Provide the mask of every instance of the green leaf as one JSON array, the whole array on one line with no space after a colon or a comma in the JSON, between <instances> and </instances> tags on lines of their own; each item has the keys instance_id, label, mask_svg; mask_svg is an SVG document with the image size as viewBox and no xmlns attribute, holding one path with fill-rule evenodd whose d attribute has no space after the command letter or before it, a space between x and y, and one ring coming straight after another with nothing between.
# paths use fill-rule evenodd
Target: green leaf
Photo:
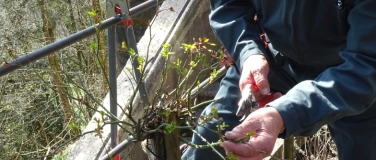
<instances>
[{"instance_id":1,"label":"green leaf","mask_svg":"<svg viewBox=\"0 0 376 160\"><path fill-rule=\"evenodd\" d=\"M228 127L229 127L229 125L225 123L220 124L222 125L216 125L217 128L219 128L219 130L223 130Z\"/></svg>"},{"instance_id":2,"label":"green leaf","mask_svg":"<svg viewBox=\"0 0 376 160\"><path fill-rule=\"evenodd\" d=\"M137 71L138 69L141 73L143 68L142 66L141 63L137 68Z\"/></svg>"},{"instance_id":3,"label":"green leaf","mask_svg":"<svg viewBox=\"0 0 376 160\"><path fill-rule=\"evenodd\" d=\"M180 67L182 63L183 62L179 59L177 59L175 63L174 61L173 64L174 64L178 67Z\"/></svg>"},{"instance_id":4,"label":"green leaf","mask_svg":"<svg viewBox=\"0 0 376 160\"><path fill-rule=\"evenodd\" d=\"M169 57L168 56L168 55L173 54L173 53L169 51L170 44L166 44L168 43L164 44L163 45L163 49L161 53L160 54L165 58Z\"/></svg>"},{"instance_id":5,"label":"green leaf","mask_svg":"<svg viewBox=\"0 0 376 160\"><path fill-rule=\"evenodd\" d=\"M123 41L121 44L121 48L127 50L128 50L128 48L125 42ZM134 53L134 50L133 51Z\"/></svg>"},{"instance_id":6,"label":"green leaf","mask_svg":"<svg viewBox=\"0 0 376 160\"><path fill-rule=\"evenodd\" d=\"M190 64L191 67L196 67L197 65L197 63L193 61L191 61Z\"/></svg>"},{"instance_id":7,"label":"green leaf","mask_svg":"<svg viewBox=\"0 0 376 160\"><path fill-rule=\"evenodd\" d=\"M75 130L77 127L75 123L71 123L67 125L69 126L68 127L73 130Z\"/></svg>"},{"instance_id":8,"label":"green leaf","mask_svg":"<svg viewBox=\"0 0 376 160\"><path fill-rule=\"evenodd\" d=\"M166 43L164 45L163 43L163 48L168 48L172 45Z\"/></svg>"},{"instance_id":9,"label":"green leaf","mask_svg":"<svg viewBox=\"0 0 376 160\"><path fill-rule=\"evenodd\" d=\"M166 109L163 113L163 114L166 118L170 115L171 111L170 109Z\"/></svg>"},{"instance_id":10,"label":"green leaf","mask_svg":"<svg viewBox=\"0 0 376 160\"><path fill-rule=\"evenodd\" d=\"M218 72L215 68L211 73L210 78L209 76L209 80L210 84L217 76Z\"/></svg>"},{"instance_id":11,"label":"green leaf","mask_svg":"<svg viewBox=\"0 0 376 160\"><path fill-rule=\"evenodd\" d=\"M198 56L196 56L196 59L201 62L205 62L206 56L205 54L198 54Z\"/></svg>"},{"instance_id":12,"label":"green leaf","mask_svg":"<svg viewBox=\"0 0 376 160\"><path fill-rule=\"evenodd\" d=\"M98 48L98 44L96 43L91 43L90 46L90 48L94 50Z\"/></svg>"},{"instance_id":13,"label":"green leaf","mask_svg":"<svg viewBox=\"0 0 376 160\"><path fill-rule=\"evenodd\" d=\"M246 142L250 140L250 138L256 134L256 132L254 131L249 131L246 135L245 140Z\"/></svg>"},{"instance_id":14,"label":"green leaf","mask_svg":"<svg viewBox=\"0 0 376 160\"><path fill-rule=\"evenodd\" d=\"M176 123L174 120L170 125L166 126L165 128L168 133L170 133L175 129Z\"/></svg>"},{"instance_id":15,"label":"green leaf","mask_svg":"<svg viewBox=\"0 0 376 160\"><path fill-rule=\"evenodd\" d=\"M144 63L145 61L145 60L142 56L138 56L137 59L140 65Z\"/></svg>"},{"instance_id":16,"label":"green leaf","mask_svg":"<svg viewBox=\"0 0 376 160\"><path fill-rule=\"evenodd\" d=\"M175 53L174 52L164 51L166 52L161 52L161 55L165 58L166 58L170 55Z\"/></svg>"},{"instance_id":17,"label":"green leaf","mask_svg":"<svg viewBox=\"0 0 376 160\"><path fill-rule=\"evenodd\" d=\"M227 156L227 159L230 160L239 160L239 158L235 156L232 152L229 152Z\"/></svg>"},{"instance_id":18,"label":"green leaf","mask_svg":"<svg viewBox=\"0 0 376 160\"><path fill-rule=\"evenodd\" d=\"M89 11L88 13L91 17L95 17L97 15L95 11Z\"/></svg>"},{"instance_id":19,"label":"green leaf","mask_svg":"<svg viewBox=\"0 0 376 160\"><path fill-rule=\"evenodd\" d=\"M188 73L188 69L187 68L183 68L182 71L182 75L187 75Z\"/></svg>"},{"instance_id":20,"label":"green leaf","mask_svg":"<svg viewBox=\"0 0 376 160\"><path fill-rule=\"evenodd\" d=\"M132 57L136 56L135 55L135 50L131 48L129 50L129 55Z\"/></svg>"},{"instance_id":21,"label":"green leaf","mask_svg":"<svg viewBox=\"0 0 376 160\"><path fill-rule=\"evenodd\" d=\"M215 106L211 109L210 113L214 116L212 117L218 118L219 117L218 112L218 110L216 106Z\"/></svg>"},{"instance_id":22,"label":"green leaf","mask_svg":"<svg viewBox=\"0 0 376 160\"><path fill-rule=\"evenodd\" d=\"M184 49L184 53L188 53L191 52L192 48L193 48L194 44L189 44L183 43L182 46Z\"/></svg>"},{"instance_id":23,"label":"green leaf","mask_svg":"<svg viewBox=\"0 0 376 160\"><path fill-rule=\"evenodd\" d=\"M125 68L128 72L132 73L132 68L128 67L125 67Z\"/></svg>"}]
</instances>

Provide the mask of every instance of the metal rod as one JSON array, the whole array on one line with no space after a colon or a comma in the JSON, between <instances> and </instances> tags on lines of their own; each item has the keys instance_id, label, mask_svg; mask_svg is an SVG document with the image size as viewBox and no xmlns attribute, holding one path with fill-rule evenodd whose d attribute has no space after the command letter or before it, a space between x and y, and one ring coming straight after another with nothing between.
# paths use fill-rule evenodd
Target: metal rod
<instances>
[{"instance_id":1,"label":"metal rod","mask_svg":"<svg viewBox=\"0 0 376 160\"><path fill-rule=\"evenodd\" d=\"M130 142L133 142L134 138L130 136L131 137L129 137L124 141L114 148L109 152L99 159L102 160L111 160L111 158L113 158L119 154L131 144L133 144Z\"/></svg>"},{"instance_id":2,"label":"metal rod","mask_svg":"<svg viewBox=\"0 0 376 160\"><path fill-rule=\"evenodd\" d=\"M164 0L150 0L145 2L144 2L130 9L129 11L132 17L133 16L137 15L159 4L162 4Z\"/></svg>"},{"instance_id":3,"label":"metal rod","mask_svg":"<svg viewBox=\"0 0 376 160\"><path fill-rule=\"evenodd\" d=\"M109 75L110 95L110 110L111 114L117 117L117 85L116 64L116 33L115 35L116 30L115 26L112 26L108 28L108 55ZM117 144L117 124L113 123L115 124L111 124L111 136L110 134L111 139L110 146L113 148L115 148Z\"/></svg>"},{"instance_id":4,"label":"metal rod","mask_svg":"<svg viewBox=\"0 0 376 160\"><path fill-rule=\"evenodd\" d=\"M96 33L98 29L103 30L121 21L123 19L119 16L117 15L115 16L107 19L102 22L102 23L94 25L62 39L54 42L43 47L33 52L27 54L15 59L15 60L8 62L2 62L2 64L0 67L0 76L6 75L7 74L19 68L35 61L55 52L72 44L92 35Z\"/></svg>"},{"instance_id":5,"label":"metal rod","mask_svg":"<svg viewBox=\"0 0 376 160\"><path fill-rule=\"evenodd\" d=\"M97 24L93 26L78 32L74 34L52 43L46 46L28 54L22 56L12 61L8 62L3 62L0 68L0 77L5 75L13 71L44 57L59 50L79 41L83 39L96 33L96 29L103 30L121 21L121 16L114 16L104 21L100 24ZM162 3L164 0L150 0L134 7L129 10L132 15L133 16L137 15L154 6Z\"/></svg>"},{"instance_id":6,"label":"metal rod","mask_svg":"<svg viewBox=\"0 0 376 160\"><path fill-rule=\"evenodd\" d=\"M143 103L142 102L143 106L144 107L148 105L149 105L148 96L148 94L144 83L142 80L141 74L140 70L137 69L140 64L139 63L136 57L135 59L134 57L133 61L132 66L133 64L133 71L137 82L141 81L139 85L139 93ZM135 40L134 29L133 31L133 26L129 26L127 29L127 38L130 48L134 49L135 53L136 56L140 55L138 53L137 44Z\"/></svg>"}]
</instances>

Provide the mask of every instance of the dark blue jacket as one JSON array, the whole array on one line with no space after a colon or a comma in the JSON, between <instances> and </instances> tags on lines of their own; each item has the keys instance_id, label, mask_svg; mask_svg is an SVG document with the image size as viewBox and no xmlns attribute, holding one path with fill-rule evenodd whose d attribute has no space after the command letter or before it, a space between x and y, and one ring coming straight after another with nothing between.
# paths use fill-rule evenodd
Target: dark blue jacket
<instances>
[{"instance_id":1,"label":"dark blue jacket","mask_svg":"<svg viewBox=\"0 0 376 160\"><path fill-rule=\"evenodd\" d=\"M324 71L315 78L310 80L303 80L290 90L284 96L269 104L277 109L282 116L286 129L284 136L312 134L324 124L332 122L344 117L358 115L373 107L376 99L376 0L346 0L343 5L337 0L211 0L212 11L210 15L210 23L217 36L236 62L236 66L241 70L245 60L252 54L265 54L264 45L260 38L257 25L253 19L257 14L258 21L268 36L274 48L290 59L302 66L325 67ZM302 71L298 73L291 73L297 76L307 74Z\"/></svg>"}]
</instances>

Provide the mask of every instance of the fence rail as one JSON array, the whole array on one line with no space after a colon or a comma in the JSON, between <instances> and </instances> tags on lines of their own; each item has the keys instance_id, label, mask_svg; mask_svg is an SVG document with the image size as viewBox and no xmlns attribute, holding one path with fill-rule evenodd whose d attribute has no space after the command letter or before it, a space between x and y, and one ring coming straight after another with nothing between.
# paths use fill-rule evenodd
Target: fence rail
<instances>
[{"instance_id":1,"label":"fence rail","mask_svg":"<svg viewBox=\"0 0 376 160\"><path fill-rule=\"evenodd\" d=\"M100 31L108 29L108 44L109 48L108 52L109 60L109 70L110 94L111 99L110 106L110 113L117 116L117 111L116 88L117 84L116 79L116 46L118 46L116 39L116 34L117 24L123 20L128 22L132 21L131 16L135 16L157 5L161 4L164 0L150 0L142 3L130 9L128 7L127 0L107 0L107 10L109 18L101 22L83 30L77 32L67 37L49 44L41 48L10 61L0 62L0 77L10 73L20 68L36 61L73 44L90 36L95 34ZM116 124L111 124L111 145L114 149L110 153L100 159L109 159L116 156L124 150L129 143L122 143L116 147L117 128ZM132 26L132 22L127 24L122 24L127 26L127 39L130 47L131 47L137 52L137 47ZM137 69L138 64L137 59L134 63L135 76L138 81L140 78L140 74ZM142 83L139 89L142 98L147 97L145 87ZM132 138L129 136L128 141L130 142ZM121 12L118 12L119 7Z\"/></svg>"},{"instance_id":2,"label":"fence rail","mask_svg":"<svg viewBox=\"0 0 376 160\"><path fill-rule=\"evenodd\" d=\"M115 24L119 23L122 19L122 15L116 15L112 17L105 20L99 24L96 24L90 27L73 34L60 40L56 41L30 53L24 55L11 61L4 61L0 67L0 77L12 72L20 68L38 60L48 55L60 50L73 44L96 33L97 29L102 30L106 29ZM130 9L129 11L132 16L138 15L139 14L154 6L163 2L162 0L150 0L141 4Z\"/></svg>"}]
</instances>

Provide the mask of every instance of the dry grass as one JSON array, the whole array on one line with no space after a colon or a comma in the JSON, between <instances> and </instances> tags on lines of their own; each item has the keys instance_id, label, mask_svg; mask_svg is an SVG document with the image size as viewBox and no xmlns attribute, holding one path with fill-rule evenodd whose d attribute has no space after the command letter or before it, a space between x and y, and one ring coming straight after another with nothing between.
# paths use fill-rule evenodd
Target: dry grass
<instances>
[{"instance_id":1,"label":"dry grass","mask_svg":"<svg viewBox=\"0 0 376 160\"><path fill-rule=\"evenodd\" d=\"M328 129L327 126L323 126L315 135L309 137L301 138L296 138L298 139L295 144L296 150L296 159L299 160L330 160L337 159L337 150L335 145L331 137Z\"/></svg>"}]
</instances>

